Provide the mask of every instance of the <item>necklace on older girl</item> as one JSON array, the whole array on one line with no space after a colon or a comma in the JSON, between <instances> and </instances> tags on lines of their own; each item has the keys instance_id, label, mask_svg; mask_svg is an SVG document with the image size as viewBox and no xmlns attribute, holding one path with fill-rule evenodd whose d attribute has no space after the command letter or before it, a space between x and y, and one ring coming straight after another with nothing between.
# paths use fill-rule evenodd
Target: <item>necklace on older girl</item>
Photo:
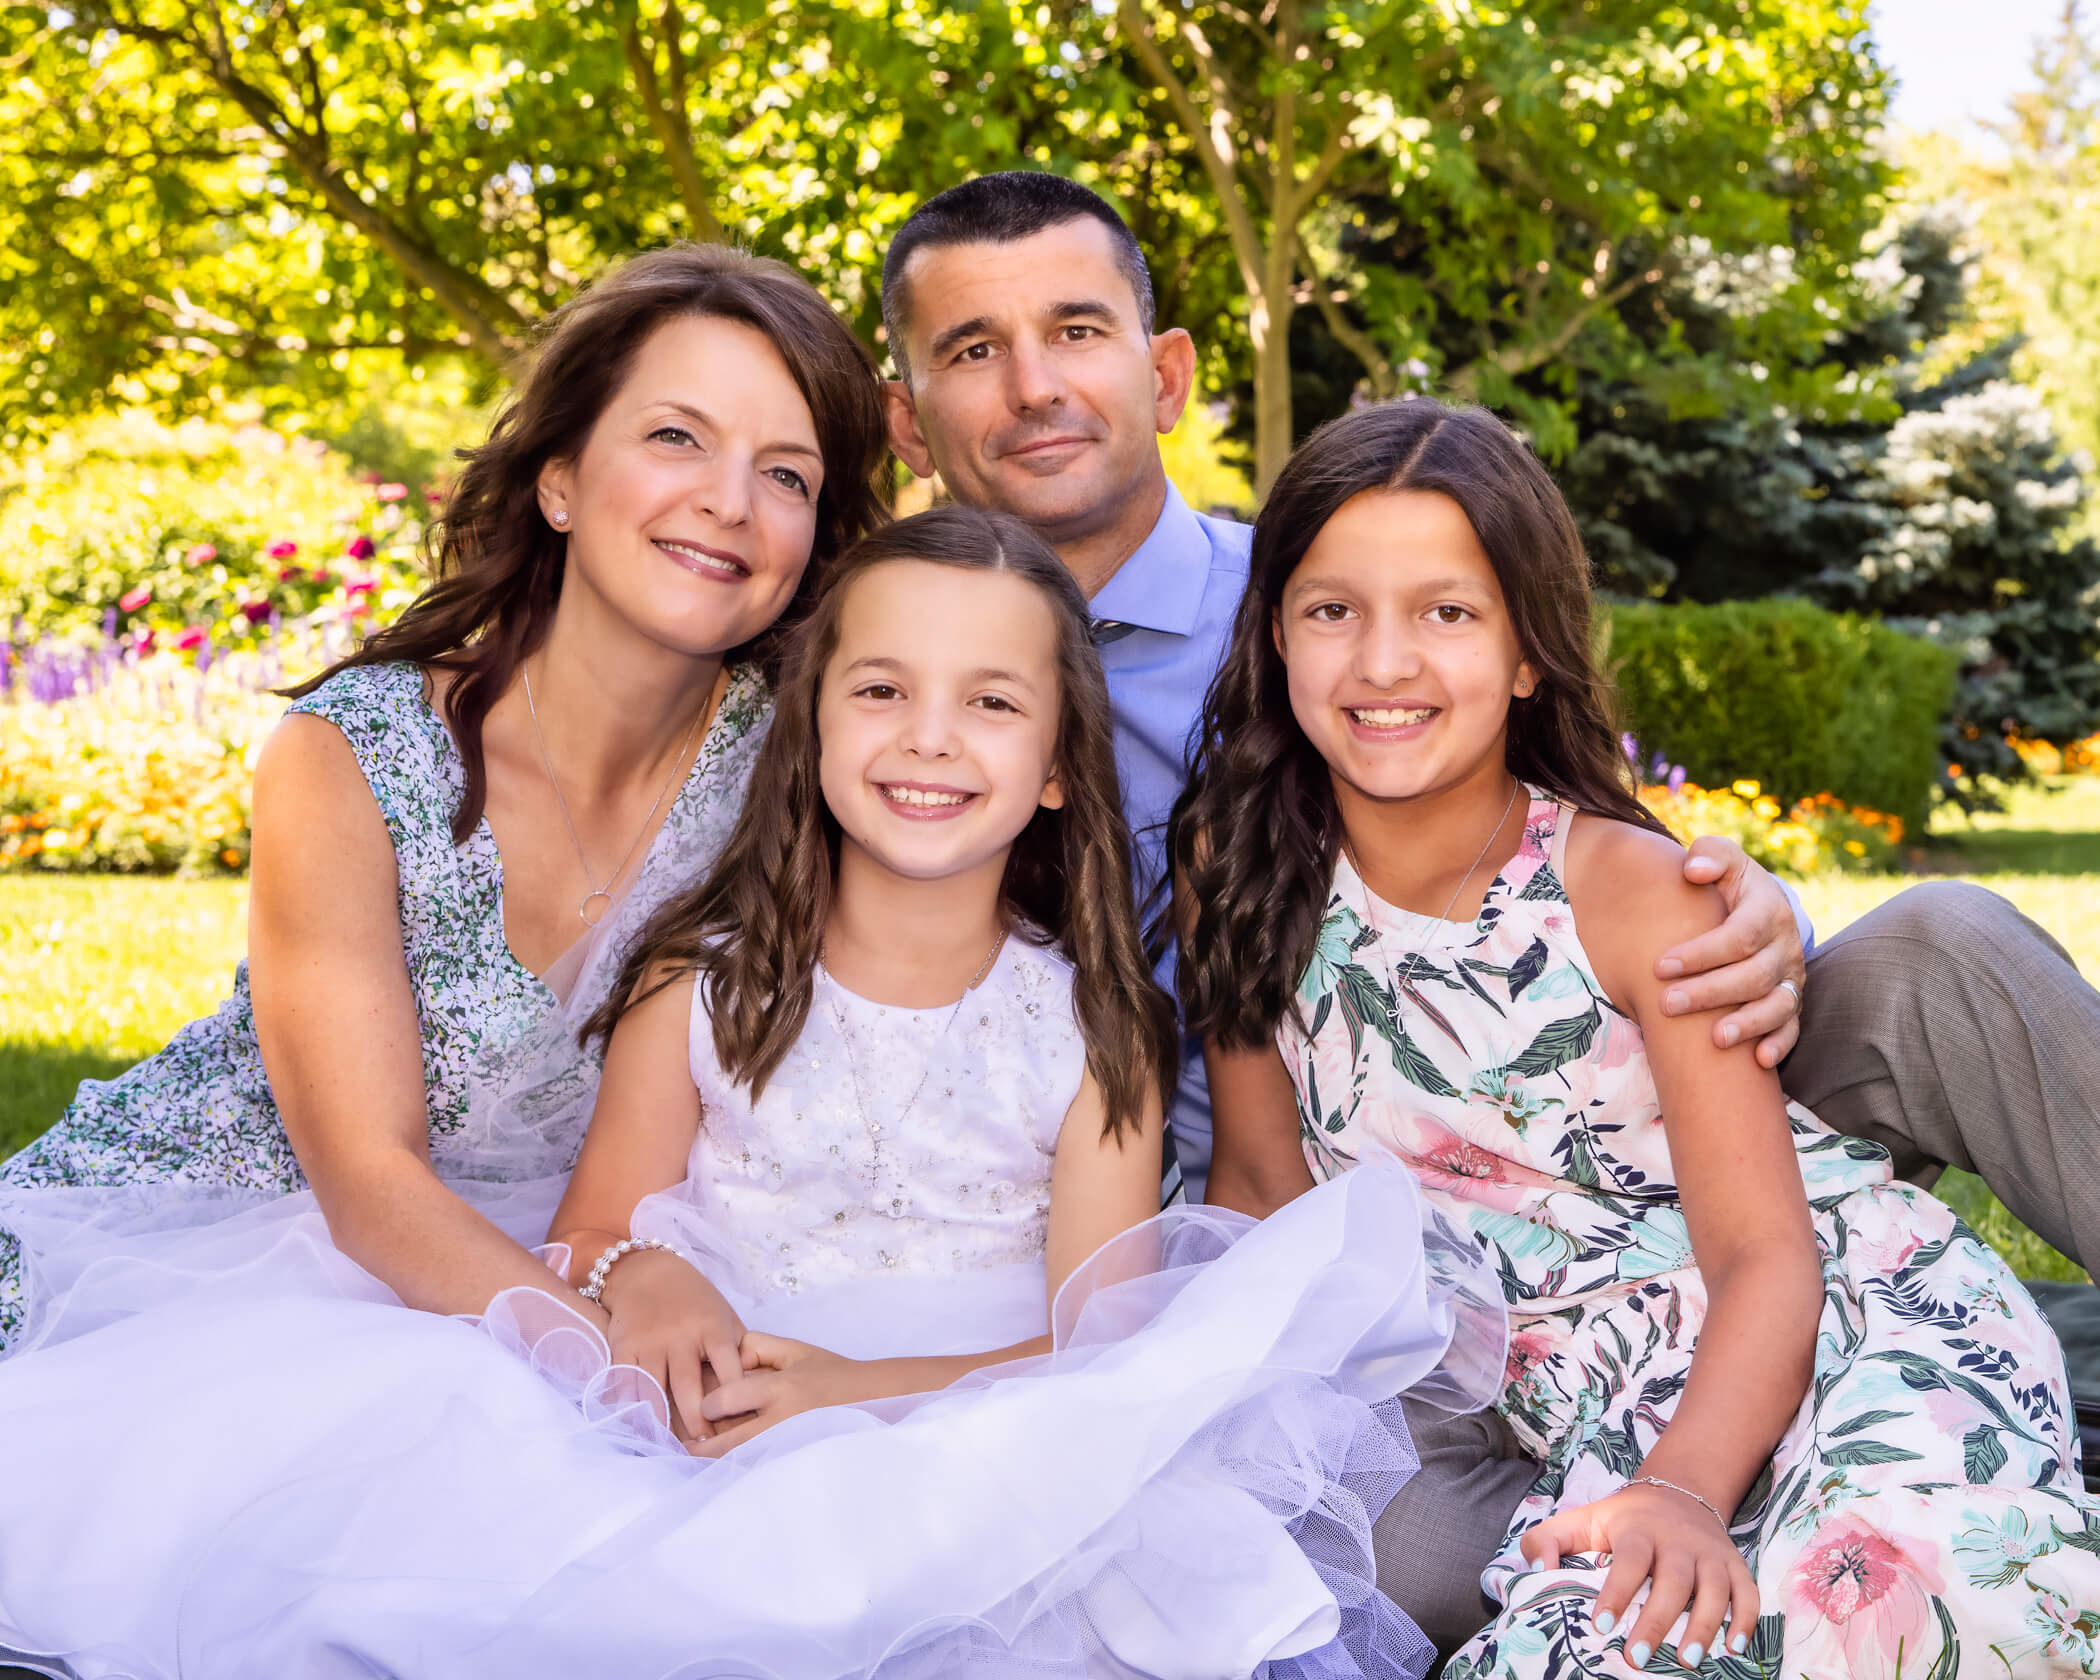
<instances>
[{"instance_id":1,"label":"necklace on older girl","mask_svg":"<svg viewBox=\"0 0 2100 1680\"><path fill-rule=\"evenodd\" d=\"M1431 918L1416 912L1402 912L1420 917L1413 939L1400 964L1393 964L1387 951L1384 933L1379 930L1371 901L1371 888L1359 866L1356 873L1365 893L1364 918L1366 925L1376 931L1381 955L1386 957L1386 963L1393 988L1393 1000L1396 1017L1402 992L1402 974L1410 970L1432 928L1449 920L1450 914L1467 885L1478 871L1514 806L1523 783L1514 780L1509 797L1472 863L1459 879L1440 914Z\"/></svg>"}]
</instances>

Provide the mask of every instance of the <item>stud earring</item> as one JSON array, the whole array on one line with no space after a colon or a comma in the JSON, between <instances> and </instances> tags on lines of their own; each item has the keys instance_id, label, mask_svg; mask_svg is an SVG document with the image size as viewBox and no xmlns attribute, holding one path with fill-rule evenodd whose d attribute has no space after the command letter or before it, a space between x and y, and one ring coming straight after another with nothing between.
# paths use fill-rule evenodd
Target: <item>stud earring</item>
<instances>
[{"instance_id":1,"label":"stud earring","mask_svg":"<svg viewBox=\"0 0 2100 1680\"><path fill-rule=\"evenodd\" d=\"M550 516L551 521L559 529L565 529L569 523L569 514L564 510L555 510Z\"/></svg>"}]
</instances>

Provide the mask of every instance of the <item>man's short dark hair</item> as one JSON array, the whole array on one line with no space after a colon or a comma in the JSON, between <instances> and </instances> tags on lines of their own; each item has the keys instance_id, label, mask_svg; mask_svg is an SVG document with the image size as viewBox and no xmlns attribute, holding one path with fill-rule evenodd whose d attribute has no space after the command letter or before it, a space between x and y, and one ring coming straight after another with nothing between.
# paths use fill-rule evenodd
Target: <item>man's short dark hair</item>
<instances>
[{"instance_id":1,"label":"man's short dark hair","mask_svg":"<svg viewBox=\"0 0 2100 1680\"><path fill-rule=\"evenodd\" d=\"M1116 209L1092 190L1058 175L1037 171L1008 171L982 175L945 190L923 203L905 222L890 243L884 262L881 301L888 343L900 374L910 381L905 342L911 316L904 272L917 250L973 243L1006 244L1082 218L1091 218L1108 230L1118 266L1131 286L1143 331L1150 336L1154 326L1155 306L1150 270L1138 242Z\"/></svg>"}]
</instances>

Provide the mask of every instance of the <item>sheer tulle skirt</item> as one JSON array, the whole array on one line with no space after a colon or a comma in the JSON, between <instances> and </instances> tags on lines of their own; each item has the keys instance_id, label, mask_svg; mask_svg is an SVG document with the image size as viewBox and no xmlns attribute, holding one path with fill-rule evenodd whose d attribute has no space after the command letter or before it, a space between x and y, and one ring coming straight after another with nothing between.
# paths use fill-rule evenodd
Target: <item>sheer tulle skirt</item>
<instances>
[{"instance_id":1,"label":"sheer tulle skirt","mask_svg":"<svg viewBox=\"0 0 2100 1680\"><path fill-rule=\"evenodd\" d=\"M639 1680L676 1676L1152 1675L1163 1676L1419 1674L1429 1646L1373 1585L1368 1525L1416 1465L1390 1396L1403 1389L1478 1404L1501 1377L1502 1295L1464 1240L1429 1223L1405 1171L1380 1164L1325 1185L1261 1225L1209 1209L1174 1209L1108 1245L1059 1294L1052 1354L980 1372L940 1393L798 1415L719 1462L691 1460L664 1429L662 1396L640 1372L610 1365L602 1337L551 1295L513 1289L476 1321L409 1312L331 1247L312 1204L253 1210L215 1228L135 1238L117 1268L73 1267L35 1349L0 1363L0 1652L33 1666L83 1676L400 1676ZM753 1325L854 1353L1005 1345L1043 1329L1040 1268L1019 1266L956 1278L882 1277L744 1306ZM507 1210L524 1223L531 1194L512 1191Z\"/></svg>"}]
</instances>

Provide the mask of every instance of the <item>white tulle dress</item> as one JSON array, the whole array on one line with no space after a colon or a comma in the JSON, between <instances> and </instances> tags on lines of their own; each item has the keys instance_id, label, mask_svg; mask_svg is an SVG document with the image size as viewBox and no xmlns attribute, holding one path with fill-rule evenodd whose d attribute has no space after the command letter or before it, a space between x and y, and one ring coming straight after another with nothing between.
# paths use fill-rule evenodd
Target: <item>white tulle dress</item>
<instances>
[{"instance_id":1,"label":"white tulle dress","mask_svg":"<svg viewBox=\"0 0 2100 1680\"><path fill-rule=\"evenodd\" d=\"M691 1459L664 1428L662 1395L553 1294L512 1289L477 1319L417 1313L333 1248L308 1197L171 1234L162 1253L136 1228L108 1267L77 1274L56 1336L0 1365L0 1657L57 1675L226 1680L666 1680L670 1677L1225 1676L1420 1674L1429 1645L1372 1584L1368 1525L1416 1463L1389 1398L1405 1388L1462 1408L1490 1395L1502 1374L1502 1294L1468 1240L1428 1219L1405 1169L1372 1162L1260 1223L1204 1208L1174 1208L1105 1247L1045 1306L1043 1255L1053 1149L1084 1068L1067 966L1054 951L1014 938L959 1012L882 1008L820 976L807 1032L757 1104L722 1075L697 1017L691 1055L706 1114L684 1186L642 1204L634 1229L675 1243L731 1295L750 1325L861 1356L985 1350L1054 1330L1054 1353L978 1372L940 1393L801 1414L716 1462ZM559 1184L550 1180L478 1193L507 1229L544 1231Z\"/></svg>"}]
</instances>

